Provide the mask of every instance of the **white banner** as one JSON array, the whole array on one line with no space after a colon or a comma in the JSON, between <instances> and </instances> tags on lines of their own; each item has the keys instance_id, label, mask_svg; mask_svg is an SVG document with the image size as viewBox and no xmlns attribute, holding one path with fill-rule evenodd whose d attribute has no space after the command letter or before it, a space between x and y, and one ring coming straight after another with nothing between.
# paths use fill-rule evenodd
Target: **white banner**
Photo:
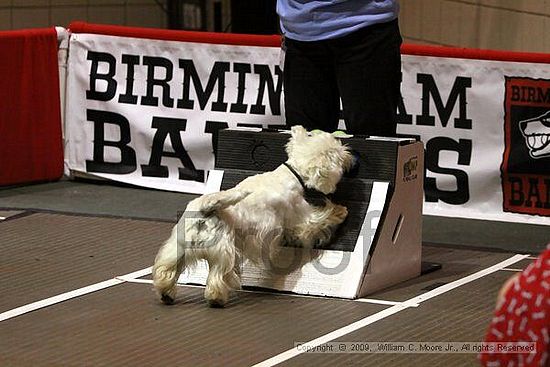
<instances>
[{"instance_id":1,"label":"white banner","mask_svg":"<svg viewBox=\"0 0 550 367\"><path fill-rule=\"evenodd\" d=\"M142 186L174 191L201 193L205 191L205 172L214 167L213 141L219 129L225 127L282 125L284 121L281 74L278 48L178 42L88 34L72 34L70 44L67 95L66 164L69 170ZM550 224L550 119L544 115L550 110L550 68L549 64L494 61L403 55L403 102L399 107L399 134L419 136L426 146L426 173L424 214L543 224Z\"/></svg>"},{"instance_id":2,"label":"white banner","mask_svg":"<svg viewBox=\"0 0 550 367\"><path fill-rule=\"evenodd\" d=\"M402 104L399 109L399 133L419 135L426 148L425 214L458 217L550 224L550 124L544 114L550 110L550 64L541 64L476 60L404 55L403 65ZM523 121L534 120L526 126Z\"/></svg>"},{"instance_id":3,"label":"white banner","mask_svg":"<svg viewBox=\"0 0 550 367\"><path fill-rule=\"evenodd\" d=\"M206 172L214 167L213 140L219 128L256 125L267 127L274 124L282 125L282 80L277 62L279 49L264 47L215 45L84 34L72 34L70 43L68 80L66 164L69 170L132 184L166 190L194 193L204 193Z\"/></svg>"}]
</instances>

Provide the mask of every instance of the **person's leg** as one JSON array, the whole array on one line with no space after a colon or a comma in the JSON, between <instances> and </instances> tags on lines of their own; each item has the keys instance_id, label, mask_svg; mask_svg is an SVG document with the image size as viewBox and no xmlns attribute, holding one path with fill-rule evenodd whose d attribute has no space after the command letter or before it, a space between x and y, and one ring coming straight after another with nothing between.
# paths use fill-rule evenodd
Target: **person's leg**
<instances>
[{"instance_id":1,"label":"person's leg","mask_svg":"<svg viewBox=\"0 0 550 367\"><path fill-rule=\"evenodd\" d=\"M402 42L397 21L366 27L350 35L334 40L331 44L334 50L336 57L337 82L342 100L346 130L350 133L355 134L385 136L395 136L397 124L396 118L398 101L400 97L401 71L401 60L400 47Z\"/></svg>"},{"instance_id":2,"label":"person's leg","mask_svg":"<svg viewBox=\"0 0 550 367\"><path fill-rule=\"evenodd\" d=\"M328 54L328 50L324 42L301 42L285 39L286 50L283 74L284 90L285 116L287 126L302 125L308 130L319 129L330 132L337 130L340 105L334 69L331 58Z\"/></svg>"}]
</instances>

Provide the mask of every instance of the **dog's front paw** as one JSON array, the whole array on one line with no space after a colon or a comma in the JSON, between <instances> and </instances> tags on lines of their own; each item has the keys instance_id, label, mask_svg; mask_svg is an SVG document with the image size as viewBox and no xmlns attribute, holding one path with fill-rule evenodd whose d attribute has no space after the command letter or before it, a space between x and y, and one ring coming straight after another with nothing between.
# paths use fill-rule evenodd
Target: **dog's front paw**
<instances>
[{"instance_id":1,"label":"dog's front paw","mask_svg":"<svg viewBox=\"0 0 550 367\"><path fill-rule=\"evenodd\" d=\"M223 300L215 299L217 300L212 299L208 299L210 300L207 300L209 307L214 308L223 308L225 307L225 303Z\"/></svg>"},{"instance_id":2,"label":"dog's front paw","mask_svg":"<svg viewBox=\"0 0 550 367\"><path fill-rule=\"evenodd\" d=\"M168 305L173 305L175 302L177 290L175 285L170 288L159 290L157 290L160 296L160 299L163 304Z\"/></svg>"},{"instance_id":3,"label":"dog's front paw","mask_svg":"<svg viewBox=\"0 0 550 367\"><path fill-rule=\"evenodd\" d=\"M164 293L161 297L161 301L166 305L173 305L175 301L176 300L169 295L165 294Z\"/></svg>"},{"instance_id":4,"label":"dog's front paw","mask_svg":"<svg viewBox=\"0 0 550 367\"><path fill-rule=\"evenodd\" d=\"M212 284L207 284L205 289L204 296L209 306L213 308L223 308L228 300L228 290L221 288L216 287L211 285Z\"/></svg>"},{"instance_id":5,"label":"dog's front paw","mask_svg":"<svg viewBox=\"0 0 550 367\"><path fill-rule=\"evenodd\" d=\"M344 206L335 204L332 212L332 216L337 224L339 224L343 222L346 218L348 214L348 209Z\"/></svg>"}]
</instances>

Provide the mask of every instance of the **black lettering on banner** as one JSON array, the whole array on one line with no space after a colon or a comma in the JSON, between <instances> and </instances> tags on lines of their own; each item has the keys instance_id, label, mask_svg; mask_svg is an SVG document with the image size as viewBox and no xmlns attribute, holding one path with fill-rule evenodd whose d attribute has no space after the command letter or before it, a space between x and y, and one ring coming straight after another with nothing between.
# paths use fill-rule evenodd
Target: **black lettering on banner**
<instances>
[{"instance_id":1,"label":"black lettering on banner","mask_svg":"<svg viewBox=\"0 0 550 367\"><path fill-rule=\"evenodd\" d=\"M432 75L419 73L417 76L417 82L422 84L422 114L417 116L416 125L435 126L435 117L430 112L430 95L432 98L443 127L446 127L457 101L459 102L459 116L454 119L454 127L462 129L472 129L472 120L467 118L467 89L472 87L472 78L460 77L456 78L450 93L446 104L444 104L434 79Z\"/></svg>"},{"instance_id":2,"label":"black lettering on banner","mask_svg":"<svg viewBox=\"0 0 550 367\"><path fill-rule=\"evenodd\" d=\"M157 86L161 87L162 93L162 104L166 107L174 107L174 100L170 95L170 86L168 83L173 79L173 65L170 60L162 57L155 57L143 56L143 64L147 66L147 89L146 96L142 96L141 103L142 105L153 106L159 106L158 98L154 96L154 87ZM160 68L165 70L164 78L155 78L155 70Z\"/></svg>"},{"instance_id":3,"label":"black lettering on banner","mask_svg":"<svg viewBox=\"0 0 550 367\"><path fill-rule=\"evenodd\" d=\"M200 109L204 110L213 92L215 86L218 85L217 89L218 91L217 100L211 104L211 110L215 112L227 112L227 103L224 102L225 84L225 75L230 69L230 62L215 62L213 67L210 73L206 88L203 88L201 81L194 64L193 60L189 59L179 59L179 66L183 71L183 91L182 98L177 101L177 108L194 110L194 101L190 99L190 86L192 81L199 103Z\"/></svg>"},{"instance_id":4,"label":"black lettering on banner","mask_svg":"<svg viewBox=\"0 0 550 367\"><path fill-rule=\"evenodd\" d=\"M109 101L116 95L117 83L114 78L116 71L116 58L111 54L104 52L100 52L88 51L87 56L87 60L91 61L89 90L86 91L86 99L90 100L105 101ZM97 90L97 81L100 80L105 81L107 84L106 90L102 91ZM109 66L107 72L103 73L99 73L99 67L100 63L105 63Z\"/></svg>"},{"instance_id":5,"label":"black lettering on banner","mask_svg":"<svg viewBox=\"0 0 550 367\"><path fill-rule=\"evenodd\" d=\"M507 180L509 184L508 186L510 194L508 196L508 205L517 207L519 206L527 208L542 208L546 209L550 208L550 179L545 179L541 181L538 177L507 176Z\"/></svg>"},{"instance_id":6,"label":"black lettering on banner","mask_svg":"<svg viewBox=\"0 0 550 367\"><path fill-rule=\"evenodd\" d=\"M152 149L149 164L147 165L141 165L143 176L154 177L169 177L169 172L168 167L161 165L162 156L169 157L179 158L184 167L178 167L179 177L180 180L189 180L203 182L205 181L205 175L203 170L196 170L192 161L184 147L181 137L180 132L185 131L186 127L186 120L173 118L159 117L154 116L151 126L157 130L153 139ZM170 136L171 145L174 151L172 152L166 152L164 149L164 144L168 136Z\"/></svg>"},{"instance_id":7,"label":"black lettering on banner","mask_svg":"<svg viewBox=\"0 0 550 367\"><path fill-rule=\"evenodd\" d=\"M511 96L511 101L515 101L513 102L519 101L521 100L521 96L520 91L521 90L519 86L512 86L511 91L512 91Z\"/></svg>"},{"instance_id":8,"label":"black lettering on banner","mask_svg":"<svg viewBox=\"0 0 550 367\"><path fill-rule=\"evenodd\" d=\"M267 86L268 98L272 114L277 115L281 115L280 105L282 86L282 70L277 66L275 66L275 75L277 75L277 85L274 84L273 77L268 65L254 64L254 73L259 75L259 85L258 89L257 100L255 104L251 106L250 112L251 114L266 115L265 106L263 103L264 93Z\"/></svg>"},{"instance_id":9,"label":"black lettering on banner","mask_svg":"<svg viewBox=\"0 0 550 367\"><path fill-rule=\"evenodd\" d=\"M87 120L94 122L93 161L86 160L86 168L87 172L92 172L116 174L127 174L136 171L136 152L128 145L131 140L130 129L130 125L127 119L123 116L119 114L111 112L87 109ZM120 130L120 141L106 141L104 129L106 123L118 126ZM121 161L117 163L113 162L105 162L104 157L104 151L106 146L114 147L120 150L121 157Z\"/></svg>"},{"instance_id":10,"label":"black lettering on banner","mask_svg":"<svg viewBox=\"0 0 550 367\"><path fill-rule=\"evenodd\" d=\"M247 113L248 104L244 104L244 99L246 88L246 74L251 73L251 65L244 63L233 63L233 71L237 72L238 76L237 97L237 101L231 104L230 108L230 112L235 113Z\"/></svg>"},{"instance_id":11,"label":"black lettering on banner","mask_svg":"<svg viewBox=\"0 0 550 367\"><path fill-rule=\"evenodd\" d=\"M132 104L137 105L138 101L138 96L133 94L135 67L137 65L139 65L140 59L139 55L134 55L122 54L122 64L127 64L126 83L126 89L125 94L120 94L118 101L120 103Z\"/></svg>"},{"instance_id":12,"label":"black lettering on banner","mask_svg":"<svg viewBox=\"0 0 550 367\"><path fill-rule=\"evenodd\" d=\"M527 199L524 205L529 207L533 207L533 203L536 208L542 208L544 203L543 203L541 199L541 195L539 189L539 182L538 178L529 178L528 183L529 181L529 191L528 189ZM533 201L530 199L534 198L535 200Z\"/></svg>"},{"instance_id":13,"label":"black lettering on banner","mask_svg":"<svg viewBox=\"0 0 550 367\"><path fill-rule=\"evenodd\" d=\"M511 88L511 93L510 100L513 102L541 103L548 104L550 103L550 88L545 88L529 86L522 86L512 85Z\"/></svg>"},{"instance_id":14,"label":"black lettering on banner","mask_svg":"<svg viewBox=\"0 0 550 367\"><path fill-rule=\"evenodd\" d=\"M425 197L427 202L436 202L440 200L448 204L459 205L466 203L469 199L469 183L467 173L461 170L440 167L439 162L439 156L441 151L454 151L458 153L458 165L470 165L472 152L472 141L467 139L459 139L459 142L447 137L437 137L428 141L426 145L426 168L430 171L439 174L455 176L457 185L456 191L446 191L438 189L436 183L436 179L431 177L426 177L425 182Z\"/></svg>"},{"instance_id":15,"label":"black lettering on banner","mask_svg":"<svg viewBox=\"0 0 550 367\"><path fill-rule=\"evenodd\" d=\"M522 180L520 177L516 177L512 176L508 178L510 185L511 192L511 196L509 202L510 205L515 206L519 206L523 205L524 199Z\"/></svg>"}]
</instances>

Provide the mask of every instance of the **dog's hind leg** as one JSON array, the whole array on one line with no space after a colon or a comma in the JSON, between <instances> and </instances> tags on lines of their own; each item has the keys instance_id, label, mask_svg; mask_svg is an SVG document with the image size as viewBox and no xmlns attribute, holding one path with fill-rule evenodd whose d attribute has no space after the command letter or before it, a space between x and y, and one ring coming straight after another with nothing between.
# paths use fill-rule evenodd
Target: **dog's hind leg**
<instances>
[{"instance_id":1,"label":"dog's hind leg","mask_svg":"<svg viewBox=\"0 0 550 367\"><path fill-rule=\"evenodd\" d=\"M171 304L175 300L177 280L184 269L195 264L199 260L205 259L209 265L209 272L205 292L205 297L212 306L222 306L228 301L230 289L240 288L240 278L236 259L238 252L235 247L235 234L232 228L215 216L205 217L196 211L197 200L188 205L188 211L181 217L177 225L173 228L171 236L161 247L156 257L152 272L154 286L164 303Z\"/></svg>"},{"instance_id":2,"label":"dog's hind leg","mask_svg":"<svg viewBox=\"0 0 550 367\"><path fill-rule=\"evenodd\" d=\"M160 296L163 303L167 304L171 304L174 302L176 294L176 282L183 269L186 262L186 251L179 244L177 240L177 228L174 227L172 234L160 249L155 259L155 262L152 269L153 281L154 286Z\"/></svg>"},{"instance_id":3,"label":"dog's hind leg","mask_svg":"<svg viewBox=\"0 0 550 367\"><path fill-rule=\"evenodd\" d=\"M240 279L238 265L236 259L236 250L233 244L232 238L223 238L207 256L207 260L209 265L209 273L206 282L206 286L204 296L208 303L212 307L224 307L228 300L231 289L240 289Z\"/></svg>"}]
</instances>

